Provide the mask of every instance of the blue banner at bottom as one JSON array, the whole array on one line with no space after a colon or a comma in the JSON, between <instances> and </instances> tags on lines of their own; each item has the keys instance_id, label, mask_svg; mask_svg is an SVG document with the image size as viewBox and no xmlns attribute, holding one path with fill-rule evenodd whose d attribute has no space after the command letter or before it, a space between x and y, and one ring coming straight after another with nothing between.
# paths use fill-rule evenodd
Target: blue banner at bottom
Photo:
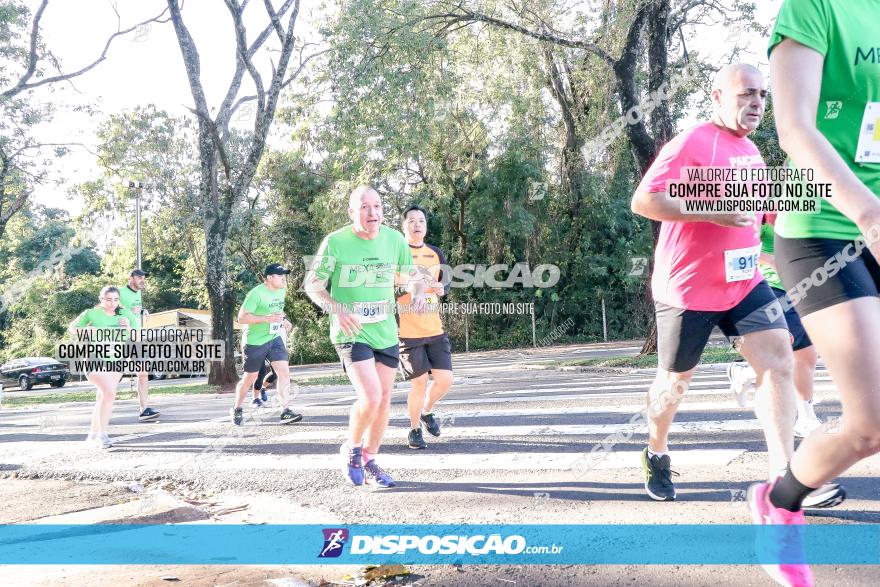
<instances>
[{"instance_id":1,"label":"blue banner at bottom","mask_svg":"<svg viewBox=\"0 0 880 587\"><path fill-rule=\"evenodd\" d=\"M717 525L358 525L339 526L305 525L105 525L0 525L0 564L196 564L277 565L395 563L418 564L753 564L786 563L880 565L880 524L783 526Z\"/></svg>"}]
</instances>

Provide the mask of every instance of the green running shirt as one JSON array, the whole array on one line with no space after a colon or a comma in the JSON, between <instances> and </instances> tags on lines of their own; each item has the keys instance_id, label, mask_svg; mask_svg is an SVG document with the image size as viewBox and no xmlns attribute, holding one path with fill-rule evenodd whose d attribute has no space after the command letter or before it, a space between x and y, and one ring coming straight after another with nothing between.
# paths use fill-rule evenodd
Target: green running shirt
<instances>
[{"instance_id":1,"label":"green running shirt","mask_svg":"<svg viewBox=\"0 0 880 587\"><path fill-rule=\"evenodd\" d=\"M258 316L265 316L284 311L284 304L286 292L285 288L273 291L262 283L252 289L245 298L242 308L249 313ZM282 322L275 323L260 323L247 325L246 345L261 345L271 341L283 333Z\"/></svg>"},{"instance_id":2,"label":"green running shirt","mask_svg":"<svg viewBox=\"0 0 880 587\"><path fill-rule=\"evenodd\" d=\"M773 225L765 222L761 227L760 235L761 245L761 253L774 255L774 238L775 234ZM785 289L777 272L769 265L759 261L758 265L761 272L768 284L772 287L778 289Z\"/></svg>"},{"instance_id":3,"label":"green running shirt","mask_svg":"<svg viewBox=\"0 0 880 587\"><path fill-rule=\"evenodd\" d=\"M869 103L880 101L880 42L878 38L880 3L876 0L785 0L780 10L770 41L768 54L786 37L815 50L825 56L816 122L818 130L825 136L861 182L876 195L880 196L880 163L856 163L857 147L863 120ZM857 226L834 207L832 198L821 199L819 214L780 213L775 229L783 238L813 238L854 239L860 235ZM875 139L880 141L880 119L871 122ZM798 167L797 161L790 161L790 165Z\"/></svg>"},{"instance_id":4,"label":"green running shirt","mask_svg":"<svg viewBox=\"0 0 880 587\"><path fill-rule=\"evenodd\" d=\"M346 336L340 328L335 314L331 314L330 339L335 344L361 342L375 349L383 349L399 344L397 322L395 318L395 299L394 282L396 273L410 271L414 264L408 243L400 232L383 225L375 239L369 240L360 238L354 232L351 224L328 235L321 244L314 264L316 276L329 280L329 291L335 302L345 305L350 312L357 313L363 329L353 337Z\"/></svg>"},{"instance_id":5,"label":"green running shirt","mask_svg":"<svg viewBox=\"0 0 880 587\"><path fill-rule=\"evenodd\" d=\"M123 308L130 310L134 313L133 308L136 307L143 307L142 300L142 291L135 292L126 285L118 286L120 302L119 305ZM137 325L141 326L140 314L134 314L138 318Z\"/></svg>"}]
</instances>

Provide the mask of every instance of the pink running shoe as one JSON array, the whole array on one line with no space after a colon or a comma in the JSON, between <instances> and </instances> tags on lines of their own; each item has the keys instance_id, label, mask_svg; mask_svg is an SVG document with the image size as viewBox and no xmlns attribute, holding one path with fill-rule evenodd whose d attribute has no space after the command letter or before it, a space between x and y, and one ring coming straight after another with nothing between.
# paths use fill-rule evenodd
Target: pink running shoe
<instances>
[{"instance_id":1,"label":"pink running shoe","mask_svg":"<svg viewBox=\"0 0 880 587\"><path fill-rule=\"evenodd\" d=\"M769 500L769 495L774 483L760 483L751 485L748 490L748 501L754 523L763 526L775 526L767 531L759 530L756 542L756 552L761 559L779 561L761 565L769 576L779 584L788 587L812 587L814 583L812 572L807 564L801 563L782 562L794 559L805 560L803 541L803 529L789 528L782 528L782 526L799 526L806 525L803 510L794 512L774 507Z\"/></svg>"}]
</instances>

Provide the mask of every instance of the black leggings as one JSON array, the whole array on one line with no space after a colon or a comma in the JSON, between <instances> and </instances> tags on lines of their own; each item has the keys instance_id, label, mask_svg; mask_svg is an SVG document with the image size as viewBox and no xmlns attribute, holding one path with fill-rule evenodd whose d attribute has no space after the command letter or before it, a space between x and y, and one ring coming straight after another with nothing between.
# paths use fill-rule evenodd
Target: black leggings
<instances>
[{"instance_id":1,"label":"black leggings","mask_svg":"<svg viewBox=\"0 0 880 587\"><path fill-rule=\"evenodd\" d=\"M258 375L254 385L254 390L258 391L262 389L264 384L273 384L277 379L277 375L269 362L270 361L265 361L258 371Z\"/></svg>"}]
</instances>

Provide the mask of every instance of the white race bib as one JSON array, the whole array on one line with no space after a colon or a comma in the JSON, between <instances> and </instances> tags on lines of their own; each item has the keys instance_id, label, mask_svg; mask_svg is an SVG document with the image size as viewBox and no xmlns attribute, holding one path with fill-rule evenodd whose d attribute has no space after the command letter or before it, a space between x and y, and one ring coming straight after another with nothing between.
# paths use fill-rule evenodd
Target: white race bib
<instances>
[{"instance_id":1,"label":"white race bib","mask_svg":"<svg viewBox=\"0 0 880 587\"><path fill-rule=\"evenodd\" d=\"M857 147L855 157L855 162L860 163L880 163L880 102L869 102L866 106L859 132Z\"/></svg>"},{"instance_id":2,"label":"white race bib","mask_svg":"<svg viewBox=\"0 0 880 587\"><path fill-rule=\"evenodd\" d=\"M754 277L757 266L760 246L753 246L744 248L725 251L725 269L726 279L727 283L739 281L749 280Z\"/></svg>"},{"instance_id":3,"label":"white race bib","mask_svg":"<svg viewBox=\"0 0 880 587\"><path fill-rule=\"evenodd\" d=\"M377 323L385 320L387 315L387 307L388 305L386 301L380 301L378 302L357 302L353 304L353 312L358 316L359 320L362 324Z\"/></svg>"},{"instance_id":4,"label":"white race bib","mask_svg":"<svg viewBox=\"0 0 880 587\"><path fill-rule=\"evenodd\" d=\"M269 334L272 335L276 335L281 331L282 327L282 322L271 322L273 323L269 323Z\"/></svg>"}]
</instances>

